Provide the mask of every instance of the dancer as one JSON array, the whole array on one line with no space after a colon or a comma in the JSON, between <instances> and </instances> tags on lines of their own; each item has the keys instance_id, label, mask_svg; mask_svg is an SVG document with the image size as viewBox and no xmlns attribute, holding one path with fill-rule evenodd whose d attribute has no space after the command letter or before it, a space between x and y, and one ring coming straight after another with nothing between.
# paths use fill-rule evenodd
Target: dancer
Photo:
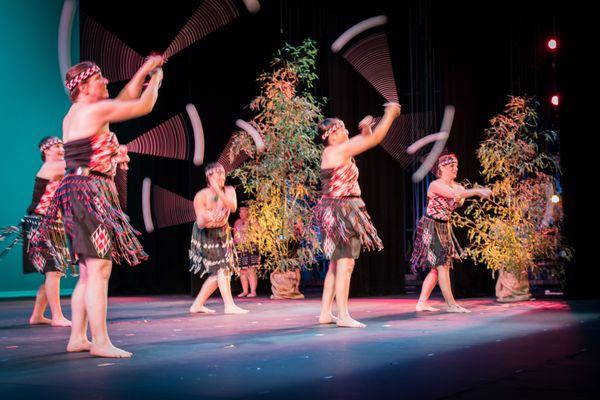
<instances>
[{"instance_id":1,"label":"dancer","mask_svg":"<svg viewBox=\"0 0 600 400\"><path fill-rule=\"evenodd\" d=\"M237 202L235 190L232 186L225 186L225 171L223 166L217 162L206 164L205 171L207 187L199 191L194 198L194 207L196 218L193 228L190 252L190 271L202 275L209 274L196 298L190 308L190 313L212 313L216 311L205 306L205 302L218 287L225 306L224 310L225 314L243 314L249 311L239 307L234 303L230 287L231 275L237 270L235 249L228 220L230 213L237 209Z\"/></svg>"},{"instance_id":2,"label":"dancer","mask_svg":"<svg viewBox=\"0 0 600 400\"><path fill-rule=\"evenodd\" d=\"M72 331L67 348L68 352L89 351L93 356L108 357L130 357L131 353L115 347L108 336L106 321L108 284L113 260L118 263L125 262L133 266L148 258L135 235L139 233L132 228L120 206L114 182L117 167L126 168L127 156L119 146L116 136L109 129L109 123L124 121L142 116L151 112L157 99L159 86L162 79L162 56L153 56L148 59L115 100L108 99L107 79L102 76L99 66L86 60L72 67L67 71L65 83L73 103L63 121L63 135L67 172L60 185L41 225L31 240L30 253L34 261L41 245L47 238L46 222L61 212L72 253L79 257L79 279L72 296ZM145 75L152 76L146 89L142 91ZM88 320L92 338L91 343L87 337Z\"/></svg>"},{"instance_id":3,"label":"dancer","mask_svg":"<svg viewBox=\"0 0 600 400\"><path fill-rule=\"evenodd\" d=\"M15 236L0 254L0 258L9 251L17 244L23 242L23 270L25 274L37 272L44 274L44 281L40 286L37 292L33 311L29 319L30 325L47 324L57 327L71 327L71 322L64 317L60 303L60 279L71 265L71 261L66 246L66 237L62 222L59 216L48 224L49 238L54 248L64 256L60 258L54 258L49 248L42 243L35 267L27 255L31 233L40 224L57 187L65 171L63 142L57 136L47 136L42 139L38 146L43 162L41 167L36 175L32 199L26 213L19 225L0 229L0 242L11 236ZM50 305L52 319L47 319L44 315L47 305Z\"/></svg>"},{"instance_id":4,"label":"dancer","mask_svg":"<svg viewBox=\"0 0 600 400\"><path fill-rule=\"evenodd\" d=\"M31 227L38 225L42 217L45 213L65 172L64 150L62 141L57 136L49 136L42 139L39 144L43 164L36 175L31 205L27 208L27 217L23 219L23 273L41 272L45 277L37 293L33 311L29 320L29 324L48 324L59 327L71 327L71 322L64 317L60 303L60 280L71 263L70 257L65 258L62 265L58 264L47 249L44 250L39 263L40 269L35 268L27 256L28 236ZM58 219L51 225L54 248L59 248L64 255L66 248L66 239L62 221ZM52 318L50 321L43 316L47 305L50 306Z\"/></svg>"},{"instance_id":5,"label":"dancer","mask_svg":"<svg viewBox=\"0 0 600 400\"><path fill-rule=\"evenodd\" d=\"M396 103L386 103L384 115L377 126L372 130L372 117L368 116L359 123L360 134L350 138L343 122L336 118L329 118L320 123L318 128L326 147L322 153L321 170L322 197L314 211L324 238L323 245L324 253L331 262L325 279L319 323L325 324L334 322L340 327L363 327L367 326L351 318L348 308L348 300L351 276L356 260L359 256L361 247L367 250L381 250L383 245L361 199L361 190L358 183L358 170L353 157L379 144L385 137L392 123L400 114L400 105ZM337 318L332 315L332 305L335 297L338 313Z\"/></svg>"},{"instance_id":6,"label":"dancer","mask_svg":"<svg viewBox=\"0 0 600 400\"><path fill-rule=\"evenodd\" d=\"M449 312L462 313L469 313L469 310L457 304L452 293L449 271L452 266L454 260L460 257L461 250L452 231L450 220L453 210L462 205L466 198L477 196L481 198L488 198L492 192L487 188L464 189L461 185L455 182L458 169L458 160L455 154L441 154L433 170L438 179L434 180L429 186L427 195L428 199L426 212L419 222L416 233L414 248L411 258L412 269L430 270L424 281L419 299L416 308L417 312L439 310L426 304L433 289L438 281Z\"/></svg>"},{"instance_id":7,"label":"dancer","mask_svg":"<svg viewBox=\"0 0 600 400\"><path fill-rule=\"evenodd\" d=\"M256 271L260 264L260 256L257 247L253 246L250 250L241 248L245 240L249 222L248 217L248 208L244 206L239 208L239 217L234 224L234 244L241 249L237 251L240 273L240 279L243 291L236 297L256 297L257 279L257 275Z\"/></svg>"}]
</instances>

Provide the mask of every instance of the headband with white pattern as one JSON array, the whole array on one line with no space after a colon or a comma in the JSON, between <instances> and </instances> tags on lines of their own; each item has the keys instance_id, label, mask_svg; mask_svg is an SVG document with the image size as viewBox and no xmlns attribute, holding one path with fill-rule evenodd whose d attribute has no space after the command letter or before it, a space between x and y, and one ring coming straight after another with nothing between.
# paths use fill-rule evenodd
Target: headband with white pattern
<instances>
[{"instance_id":1,"label":"headband with white pattern","mask_svg":"<svg viewBox=\"0 0 600 400\"><path fill-rule=\"evenodd\" d=\"M67 81L65 81L65 85L70 92L71 92L82 82L91 76L99 72L100 72L100 68L94 64L94 65L81 72L77 75L71 79Z\"/></svg>"}]
</instances>

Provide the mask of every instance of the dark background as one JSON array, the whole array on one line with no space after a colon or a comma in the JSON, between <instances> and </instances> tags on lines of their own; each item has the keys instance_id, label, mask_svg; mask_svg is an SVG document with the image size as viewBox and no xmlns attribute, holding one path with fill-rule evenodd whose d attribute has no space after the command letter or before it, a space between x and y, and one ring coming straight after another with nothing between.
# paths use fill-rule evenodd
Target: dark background
<instances>
[{"instance_id":1,"label":"dark background","mask_svg":"<svg viewBox=\"0 0 600 400\"><path fill-rule=\"evenodd\" d=\"M318 60L319 81L314 91L317 96L327 98L324 115L341 117L351 129L366 114L381 115L383 99L342 57L331 52L330 45L348 27L368 17L384 14L390 18L386 27L399 96L405 113L431 111L441 116L445 104L454 104L456 113L448 147L458 155L460 162L459 177L479 182L475 149L490 118L501 110L509 95L535 96L540 102L539 112L545 128L560 129L566 231L569 243L577 248L576 178L578 174L576 139L577 123L576 103L579 99L578 70L577 14L574 2L567 5L554 1L498 1L483 5L413 0L402 2L375 0L362 2L305 0L262 0L259 14L249 15L241 2L236 2L242 16L172 57L164 69L164 80L157 105L150 116L113 126L123 144L181 111L187 103L195 104L201 116L206 138L205 162L217 159L235 127L236 118L252 118L246 105L260 92L255 80L261 71L266 70L272 54L285 42L298 45L306 36L315 39L321 49ZM415 216L426 187L410 183L411 170L405 170L379 146L357 158L364 200L386 248L382 253L364 253L358 261L352 282L352 295L374 295L403 293ZM81 13L90 16L142 55L165 49L201 1L173 1L150 7L146 2L101 1L81 1ZM138 267L115 267L111 279L111 293L178 293L191 291L187 252L191 230L191 223L158 230L141 238L151 260ZM203 171L189 162L133 155L129 175L129 213L135 226L142 227L140 200L141 182L147 175L156 184L190 199L204 184ZM456 265L453 272L457 297L484 295L493 293L493 280L486 268L465 262ZM588 277L598 271L576 259L567 268L567 292L573 296L596 294ZM554 35L560 40L557 55L550 55L545 46L547 38ZM555 91L560 92L562 104L557 108L550 107L549 96ZM116 95L123 84L110 85L111 95Z\"/></svg>"}]
</instances>

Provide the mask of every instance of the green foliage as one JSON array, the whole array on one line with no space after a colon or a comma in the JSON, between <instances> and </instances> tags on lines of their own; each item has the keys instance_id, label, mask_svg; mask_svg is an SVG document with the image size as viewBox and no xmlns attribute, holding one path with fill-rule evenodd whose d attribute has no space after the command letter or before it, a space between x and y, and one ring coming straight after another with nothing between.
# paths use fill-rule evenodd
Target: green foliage
<instances>
[{"instance_id":1,"label":"green foliage","mask_svg":"<svg viewBox=\"0 0 600 400\"><path fill-rule=\"evenodd\" d=\"M562 258L569 258L571 254L570 248L563 246L560 229L561 207L549 201L555 191L553 177L548 173L559 173L557 158L540 151L539 144L556 141L557 135L554 131L538 132L538 117L531 100L520 97L510 97L503 113L497 115L490 120L491 125L484 133L484 139L477 150L477 156L482 168L481 172L485 181L494 193L488 201L471 201L463 216L457 215L453 222L455 226L468 228L469 247L465 249L466 254L476 262L485 264L494 271L505 270L517 275L535 268L543 261L558 261Z\"/></svg>"},{"instance_id":2,"label":"green foliage","mask_svg":"<svg viewBox=\"0 0 600 400\"><path fill-rule=\"evenodd\" d=\"M316 124L323 118L320 112L320 102L309 92L317 78L316 71L317 46L313 40L307 39L297 47L286 44L276 53L272 62L272 71L263 73L257 78L261 88L261 94L251 102L250 107L256 113L251 123L262 136L266 147L264 152L256 155L252 141L246 134L238 133L230 153L232 160L241 150L255 157L232 172L241 182L245 192L251 199L248 204L250 222L245 244L257 246L264 259L262 267L268 270L284 270L312 263L318 243L315 230L311 223L313 206L318 194L316 189L319 179L319 167L322 148L314 142L317 135Z\"/></svg>"}]
</instances>

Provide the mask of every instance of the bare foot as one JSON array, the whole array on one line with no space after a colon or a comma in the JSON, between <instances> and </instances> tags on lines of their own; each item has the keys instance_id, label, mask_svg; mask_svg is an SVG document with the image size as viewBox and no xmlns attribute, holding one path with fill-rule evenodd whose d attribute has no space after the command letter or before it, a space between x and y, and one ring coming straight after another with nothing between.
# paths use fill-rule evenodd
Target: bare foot
<instances>
[{"instance_id":1,"label":"bare foot","mask_svg":"<svg viewBox=\"0 0 600 400\"><path fill-rule=\"evenodd\" d=\"M257 296L257 294L255 293L251 293L249 294L245 297L252 298Z\"/></svg>"},{"instance_id":2,"label":"bare foot","mask_svg":"<svg viewBox=\"0 0 600 400\"><path fill-rule=\"evenodd\" d=\"M51 320L47 318L42 315L43 316L32 316L29 321L29 324L32 325L47 324L51 324L52 322Z\"/></svg>"},{"instance_id":3,"label":"bare foot","mask_svg":"<svg viewBox=\"0 0 600 400\"><path fill-rule=\"evenodd\" d=\"M465 308L458 305L458 304L454 304L449 306L448 305L447 312L452 313L470 313L471 311Z\"/></svg>"},{"instance_id":4,"label":"bare foot","mask_svg":"<svg viewBox=\"0 0 600 400\"><path fill-rule=\"evenodd\" d=\"M91 346L91 342L86 338L83 339L75 340L70 339L68 344L67 347L67 352L79 352L90 351Z\"/></svg>"},{"instance_id":5,"label":"bare foot","mask_svg":"<svg viewBox=\"0 0 600 400\"><path fill-rule=\"evenodd\" d=\"M348 318L338 318L336 323L338 327L363 328L367 327L366 326L366 325L355 320L350 317L346 317Z\"/></svg>"},{"instance_id":6,"label":"bare foot","mask_svg":"<svg viewBox=\"0 0 600 400\"><path fill-rule=\"evenodd\" d=\"M238 294L237 297L240 298L248 296L248 294L243 292L243 293Z\"/></svg>"},{"instance_id":7,"label":"bare foot","mask_svg":"<svg viewBox=\"0 0 600 400\"><path fill-rule=\"evenodd\" d=\"M249 310L243 309L237 306L238 305L234 305L230 307L225 307L224 312L226 314L245 314L249 312Z\"/></svg>"},{"instance_id":8,"label":"bare foot","mask_svg":"<svg viewBox=\"0 0 600 400\"><path fill-rule=\"evenodd\" d=\"M54 319L51 321L51 325L54 327L70 327L72 326L72 322L64 317L64 316L61 317L55 320Z\"/></svg>"},{"instance_id":9,"label":"bare foot","mask_svg":"<svg viewBox=\"0 0 600 400\"><path fill-rule=\"evenodd\" d=\"M110 343L102 346L94 345L92 342L90 350L90 354L97 357L114 358L130 358L132 355L132 353L118 348Z\"/></svg>"},{"instance_id":10,"label":"bare foot","mask_svg":"<svg viewBox=\"0 0 600 400\"><path fill-rule=\"evenodd\" d=\"M338 319L337 317L330 313L329 315L320 315L318 319L319 324L328 324L337 323Z\"/></svg>"},{"instance_id":11,"label":"bare foot","mask_svg":"<svg viewBox=\"0 0 600 400\"><path fill-rule=\"evenodd\" d=\"M212 309L210 309L204 306L197 307L191 306L189 310L191 314L192 313L215 313L216 311Z\"/></svg>"},{"instance_id":12,"label":"bare foot","mask_svg":"<svg viewBox=\"0 0 600 400\"><path fill-rule=\"evenodd\" d=\"M417 312L428 311L432 312L439 311L439 309L429 306L424 303L420 302L418 302L415 308Z\"/></svg>"}]
</instances>

